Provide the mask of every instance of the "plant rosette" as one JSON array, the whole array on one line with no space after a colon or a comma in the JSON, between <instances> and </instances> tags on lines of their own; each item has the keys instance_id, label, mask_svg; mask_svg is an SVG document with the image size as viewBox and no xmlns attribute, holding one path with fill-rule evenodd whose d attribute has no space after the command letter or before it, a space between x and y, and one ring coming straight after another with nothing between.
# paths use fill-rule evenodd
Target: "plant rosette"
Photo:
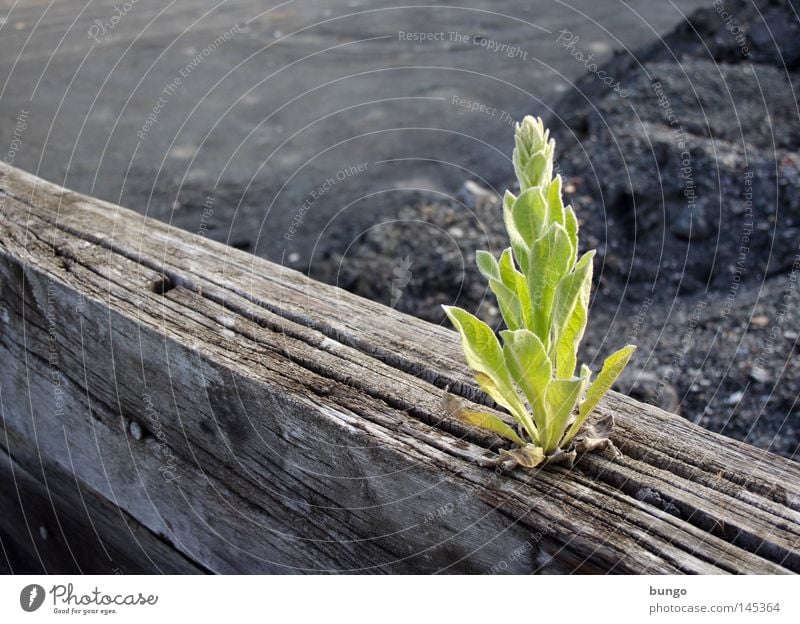
<instances>
[{"instance_id":1,"label":"plant rosette","mask_svg":"<svg viewBox=\"0 0 800 624\"><path fill-rule=\"evenodd\" d=\"M591 370L583 363L576 374L578 350L586 328L591 289L594 249L578 256L578 223L573 207L563 205L561 175L552 176L555 145L541 119L527 116L515 127L514 169L521 189L518 197L507 190L503 199L503 217L511 245L497 258L485 250L476 253L478 267L496 298L506 329L498 337L490 327L466 310L453 306L441 306L460 335L465 358L482 390L515 419L515 428L494 414L467 409L449 394L444 408L453 416L470 425L493 432L516 445L511 449L502 449L495 463L504 469L533 468L550 462L571 466L578 454L614 448L609 438L614 422L610 416L591 422L587 420L632 357L636 346L628 345L608 356L594 381Z\"/></svg>"}]
</instances>

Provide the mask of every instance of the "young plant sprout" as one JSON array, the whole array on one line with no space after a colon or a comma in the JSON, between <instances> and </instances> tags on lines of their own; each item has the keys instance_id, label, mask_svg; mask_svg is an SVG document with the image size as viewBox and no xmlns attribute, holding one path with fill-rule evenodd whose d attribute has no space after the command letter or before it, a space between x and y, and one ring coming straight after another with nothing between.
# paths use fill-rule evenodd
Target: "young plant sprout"
<instances>
[{"instance_id":1,"label":"young plant sprout","mask_svg":"<svg viewBox=\"0 0 800 624\"><path fill-rule=\"evenodd\" d=\"M449 410L469 424L492 431L518 445L513 451L501 450L501 464L507 468L520 465L532 468L545 461L572 461L578 453L609 446L610 420L593 427L586 420L629 361L636 347L628 345L608 357L595 380L585 363L576 374L578 349L586 327L595 250L589 250L578 259L578 223L572 207L563 205L561 176L553 176L554 142L540 119L527 116L516 126L513 162L520 189L518 198L507 190L503 199L504 220L511 246L503 251L499 260L486 251L477 251L477 263L496 298L507 329L501 332L502 344L489 326L460 307L442 306L460 335L465 357L480 387L516 420L517 431L492 414L468 410L459 404Z\"/></svg>"}]
</instances>

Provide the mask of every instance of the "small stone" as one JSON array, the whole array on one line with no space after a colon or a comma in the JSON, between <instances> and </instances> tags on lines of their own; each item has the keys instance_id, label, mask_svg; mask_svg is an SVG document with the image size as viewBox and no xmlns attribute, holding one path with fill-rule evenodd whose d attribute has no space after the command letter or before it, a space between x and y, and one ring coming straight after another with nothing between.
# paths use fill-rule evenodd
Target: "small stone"
<instances>
[{"instance_id":1,"label":"small stone","mask_svg":"<svg viewBox=\"0 0 800 624\"><path fill-rule=\"evenodd\" d=\"M753 366L751 370L750 375L751 379L757 382L762 383L769 383L771 380L771 376L769 372L764 368L760 366Z\"/></svg>"},{"instance_id":2,"label":"small stone","mask_svg":"<svg viewBox=\"0 0 800 624\"><path fill-rule=\"evenodd\" d=\"M39 528L39 534L42 540L47 540L49 536L49 532L47 528L45 526L41 525Z\"/></svg>"},{"instance_id":3,"label":"small stone","mask_svg":"<svg viewBox=\"0 0 800 624\"><path fill-rule=\"evenodd\" d=\"M293 252L289 254L287 258L288 262L292 264L296 263L300 260L301 256L298 252Z\"/></svg>"},{"instance_id":4,"label":"small stone","mask_svg":"<svg viewBox=\"0 0 800 624\"><path fill-rule=\"evenodd\" d=\"M469 180L464 183L459 192L459 198L467 208L474 209L480 209L500 202L498 195L494 192L481 186L472 180Z\"/></svg>"},{"instance_id":5,"label":"small stone","mask_svg":"<svg viewBox=\"0 0 800 624\"><path fill-rule=\"evenodd\" d=\"M744 395L744 391L736 391L727 397L726 402L727 404L732 405L736 404L740 402Z\"/></svg>"},{"instance_id":6,"label":"small stone","mask_svg":"<svg viewBox=\"0 0 800 624\"><path fill-rule=\"evenodd\" d=\"M454 226L450 228L449 227L448 232L452 237L456 239L460 239L464 237L464 233L463 229L457 226Z\"/></svg>"},{"instance_id":7,"label":"small stone","mask_svg":"<svg viewBox=\"0 0 800 624\"><path fill-rule=\"evenodd\" d=\"M769 318L765 315L759 315L753 317L750 322L752 326L764 328L769 324Z\"/></svg>"},{"instance_id":8,"label":"small stone","mask_svg":"<svg viewBox=\"0 0 800 624\"><path fill-rule=\"evenodd\" d=\"M131 421L129 425L129 431L131 435L135 440L140 441L143 437L144 433L142 428L140 424L136 421Z\"/></svg>"}]
</instances>

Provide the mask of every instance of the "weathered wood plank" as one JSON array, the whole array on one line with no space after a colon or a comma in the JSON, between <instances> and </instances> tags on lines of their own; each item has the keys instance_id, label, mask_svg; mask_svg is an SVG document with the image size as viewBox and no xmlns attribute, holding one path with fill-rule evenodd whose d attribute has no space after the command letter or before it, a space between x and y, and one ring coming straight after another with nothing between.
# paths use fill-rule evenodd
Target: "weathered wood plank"
<instances>
[{"instance_id":1,"label":"weathered wood plank","mask_svg":"<svg viewBox=\"0 0 800 624\"><path fill-rule=\"evenodd\" d=\"M27 574L122 574L136 573L195 574L205 572L198 565L181 556L176 556L175 547L151 532L116 505L78 482L73 475L50 463L41 463L42 458L26 458L32 460L30 471L9 455L0 444L0 506L3 510L0 520L0 560L0 568L4 573Z\"/></svg>"},{"instance_id":2,"label":"weathered wood plank","mask_svg":"<svg viewBox=\"0 0 800 624\"><path fill-rule=\"evenodd\" d=\"M104 438L81 463L81 480L110 497L98 464L115 466L115 479L130 486L118 503L152 531L166 535L182 553L213 571L335 570L452 571L780 572L798 570L800 472L796 464L704 431L681 419L617 395L604 402L602 411L615 413L619 426L614 439L626 455L615 463L598 456L587 457L571 472L555 469L501 476L474 464L477 457L489 456L500 441L445 418L438 407L444 385L450 384L465 397L483 400L469 381L454 333L329 287L243 253L142 218L130 211L72 193L4 166L0 170L0 246L5 316L1 350L23 364L3 372L0 385L18 411L10 425L22 447L36 439L30 420L76 432L74 446L89 445L100 430ZM71 409L56 411L47 357L54 342ZM56 462L65 462L64 442L45 436L37 441ZM160 455L168 449L174 460L175 487L165 487ZM137 443L124 435L132 420L151 434Z\"/></svg>"}]
</instances>

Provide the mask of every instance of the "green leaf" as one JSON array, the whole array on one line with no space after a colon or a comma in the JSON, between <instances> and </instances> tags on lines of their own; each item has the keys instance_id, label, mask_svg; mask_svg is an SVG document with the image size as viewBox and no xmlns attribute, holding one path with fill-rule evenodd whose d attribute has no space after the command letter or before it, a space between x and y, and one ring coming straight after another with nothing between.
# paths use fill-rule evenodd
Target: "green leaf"
<instances>
[{"instance_id":1,"label":"green leaf","mask_svg":"<svg viewBox=\"0 0 800 624\"><path fill-rule=\"evenodd\" d=\"M505 225L513 251L518 263L522 267L526 267L528 259L527 245L514 220L513 209L517 199L510 191L506 190L503 199L503 216Z\"/></svg>"},{"instance_id":2,"label":"green leaf","mask_svg":"<svg viewBox=\"0 0 800 624\"><path fill-rule=\"evenodd\" d=\"M565 379L553 379L547 389L546 399L548 414L548 424L544 437L540 441L548 454L557 449L571 418L588 382L588 376L579 378Z\"/></svg>"},{"instance_id":3,"label":"green leaf","mask_svg":"<svg viewBox=\"0 0 800 624\"><path fill-rule=\"evenodd\" d=\"M580 406L578 417L572 425L563 442L566 445L578 432L588 416L595 408L601 399L610 388L629 362L636 348L634 345L627 345L605 359L602 369L595 380L588 389L586 398Z\"/></svg>"},{"instance_id":4,"label":"green leaf","mask_svg":"<svg viewBox=\"0 0 800 624\"><path fill-rule=\"evenodd\" d=\"M487 251L480 250L476 252L476 263L481 273L488 279L500 280L500 273L498 263L492 254Z\"/></svg>"},{"instance_id":5,"label":"green leaf","mask_svg":"<svg viewBox=\"0 0 800 624\"><path fill-rule=\"evenodd\" d=\"M556 376L560 378L569 378L574 374L577 362L577 355L585 330L588 317L588 309L591 292L591 272L585 275L575 306L566 324L562 328L555 345L555 352Z\"/></svg>"},{"instance_id":6,"label":"green leaf","mask_svg":"<svg viewBox=\"0 0 800 624\"><path fill-rule=\"evenodd\" d=\"M577 258L578 248L578 233L579 227L576 215L572 206L567 206L565 209L564 225L573 246L573 256L570 262L571 266L575 264Z\"/></svg>"},{"instance_id":7,"label":"green leaf","mask_svg":"<svg viewBox=\"0 0 800 624\"><path fill-rule=\"evenodd\" d=\"M548 208L547 202L540 188L535 187L527 190L518 197L512 207L512 211L514 223L525 244L529 248L536 239L540 237L547 224Z\"/></svg>"},{"instance_id":8,"label":"green leaf","mask_svg":"<svg viewBox=\"0 0 800 624\"><path fill-rule=\"evenodd\" d=\"M488 413L468 409L461 404L456 398L449 394L445 394L445 408L447 412L464 423L496 433L500 436L524 447L526 444L513 428L496 416Z\"/></svg>"},{"instance_id":9,"label":"green leaf","mask_svg":"<svg viewBox=\"0 0 800 624\"><path fill-rule=\"evenodd\" d=\"M560 282L569 269L569 261L572 255L572 251L566 231L560 224L552 224L541 238L535 241L530 250L529 265L527 273L528 288L532 311L531 328L546 347L550 350L550 323L559 321L559 316L553 316L554 299Z\"/></svg>"},{"instance_id":10,"label":"green leaf","mask_svg":"<svg viewBox=\"0 0 800 624\"><path fill-rule=\"evenodd\" d=\"M548 213L548 218L549 222L556 222L566 226L565 221L565 210L562 198L562 180L559 174L551 181L547 191Z\"/></svg>"},{"instance_id":11,"label":"green leaf","mask_svg":"<svg viewBox=\"0 0 800 624\"><path fill-rule=\"evenodd\" d=\"M516 294L506 287L502 282L495 280L490 280L489 285L497 300L501 315L506 325L510 329L517 329L525 327L525 321L523 311L519 300Z\"/></svg>"},{"instance_id":12,"label":"green leaf","mask_svg":"<svg viewBox=\"0 0 800 624\"><path fill-rule=\"evenodd\" d=\"M522 403L519 398L513 386L507 390L501 390L494 379L481 372L475 372L474 374L476 381L481 389L497 403L507 409L533 440L536 436L536 430L530 415ZM510 393L513 393L513 399L519 403L519 408L513 408L510 401L506 400Z\"/></svg>"},{"instance_id":13,"label":"green leaf","mask_svg":"<svg viewBox=\"0 0 800 624\"><path fill-rule=\"evenodd\" d=\"M533 413L533 417L537 430L545 426L547 422L546 391L552 377L552 366L544 346L537 336L532 332L525 329L514 331L507 331L501 332L505 360L512 377L520 388L530 404ZM536 439L532 434L532 439Z\"/></svg>"},{"instance_id":14,"label":"green leaf","mask_svg":"<svg viewBox=\"0 0 800 624\"><path fill-rule=\"evenodd\" d=\"M549 158L544 150L540 150L531 156L525 165L523 173L527 188L542 187L549 186L552 176L553 163L552 158L552 154Z\"/></svg>"},{"instance_id":15,"label":"green leaf","mask_svg":"<svg viewBox=\"0 0 800 624\"><path fill-rule=\"evenodd\" d=\"M511 248L506 248L501 254L500 260L498 264L498 278L512 290L517 290L517 284L520 279L524 281L524 276L517 269L515 265Z\"/></svg>"},{"instance_id":16,"label":"green leaf","mask_svg":"<svg viewBox=\"0 0 800 624\"><path fill-rule=\"evenodd\" d=\"M555 296L552 327L552 345L558 345L561 336L565 331L566 325L570 321L574 309L582 292L588 287L590 288L592 275L594 250L590 250L584 254L575 266L574 270L563 277L558 283Z\"/></svg>"},{"instance_id":17,"label":"green leaf","mask_svg":"<svg viewBox=\"0 0 800 624\"><path fill-rule=\"evenodd\" d=\"M513 254L511 248L507 248L501 255L498 270L499 268L500 279L506 287L514 292L518 302L521 322L520 327L529 327L531 322L532 309L531 308L531 301L527 281L524 274L517 269L514 264ZM509 329L517 329L510 326Z\"/></svg>"},{"instance_id":18,"label":"green leaf","mask_svg":"<svg viewBox=\"0 0 800 624\"><path fill-rule=\"evenodd\" d=\"M519 133L515 133L515 147L512 154L512 159L517 179L520 183L520 188L524 190L525 187L522 181L524 173L524 165L530 159L530 154L524 140Z\"/></svg>"},{"instance_id":19,"label":"green leaf","mask_svg":"<svg viewBox=\"0 0 800 624\"><path fill-rule=\"evenodd\" d=\"M507 280L507 269L501 267L490 253L485 251L478 251L475 257L479 270L489 282L489 286L497 299L497 303L506 325L510 329L519 329L526 326L526 318L529 314L530 298L527 294L527 284L524 292L519 293L517 289L518 285L515 277ZM511 264L512 271L517 271ZM520 274L524 283L525 277Z\"/></svg>"},{"instance_id":20,"label":"green leaf","mask_svg":"<svg viewBox=\"0 0 800 624\"><path fill-rule=\"evenodd\" d=\"M451 306L441 306L461 336L462 347L468 364L476 374L476 378L479 384L490 397L520 420L529 418L527 411L512 383L511 377L504 360L503 351L497 338L491 328L482 321L465 310Z\"/></svg>"}]
</instances>

